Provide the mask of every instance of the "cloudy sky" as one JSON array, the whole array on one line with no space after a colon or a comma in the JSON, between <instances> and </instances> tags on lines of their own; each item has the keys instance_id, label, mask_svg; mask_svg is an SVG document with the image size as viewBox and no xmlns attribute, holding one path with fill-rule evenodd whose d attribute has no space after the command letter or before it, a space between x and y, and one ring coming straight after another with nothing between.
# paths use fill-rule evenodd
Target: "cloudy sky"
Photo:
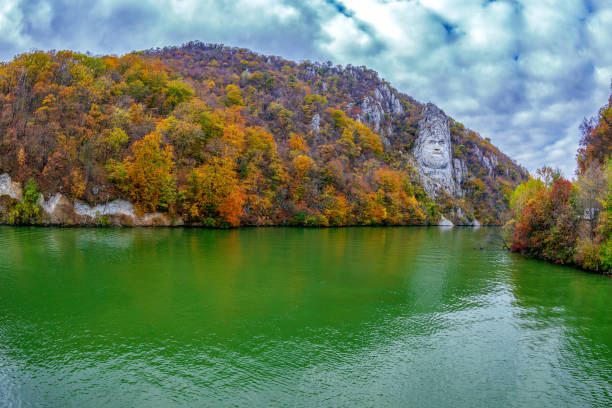
<instances>
[{"instance_id":1,"label":"cloudy sky","mask_svg":"<svg viewBox=\"0 0 612 408\"><path fill-rule=\"evenodd\" d=\"M246 47L258 52L277 55L300 61L306 59L367 66L376 70L397 88L423 102L432 101L454 118L492 140L496 145L531 171L546 164L561 168L568 177L574 173L579 127L583 117L594 115L607 100L612 76L612 0L348 0L237 0L233 1L195 0L154 1L150 0L0 0L0 60L10 60L16 54L34 49L70 49L100 54L109 53L120 54L134 50L175 45L194 40Z\"/></svg>"}]
</instances>

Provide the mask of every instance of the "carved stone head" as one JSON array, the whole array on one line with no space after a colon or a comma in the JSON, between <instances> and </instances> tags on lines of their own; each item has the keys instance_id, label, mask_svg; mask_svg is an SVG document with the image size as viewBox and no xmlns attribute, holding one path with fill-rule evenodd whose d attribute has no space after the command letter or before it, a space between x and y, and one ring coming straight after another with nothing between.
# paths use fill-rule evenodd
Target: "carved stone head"
<instances>
[{"instance_id":1,"label":"carved stone head","mask_svg":"<svg viewBox=\"0 0 612 408\"><path fill-rule=\"evenodd\" d=\"M441 110L432 104L427 104L423 110L422 118L419 122L419 134L414 151L415 157L422 166L433 169L443 169L449 166L451 158L451 148L449 126L448 119Z\"/></svg>"}]
</instances>

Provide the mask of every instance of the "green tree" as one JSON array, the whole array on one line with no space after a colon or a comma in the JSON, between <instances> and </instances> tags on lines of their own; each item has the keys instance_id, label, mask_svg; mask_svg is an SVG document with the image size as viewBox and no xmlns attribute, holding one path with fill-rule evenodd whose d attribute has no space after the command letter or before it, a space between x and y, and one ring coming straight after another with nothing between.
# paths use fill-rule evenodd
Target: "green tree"
<instances>
[{"instance_id":1,"label":"green tree","mask_svg":"<svg viewBox=\"0 0 612 408\"><path fill-rule=\"evenodd\" d=\"M40 207L37 203L39 196L37 183L34 179L30 178L26 184L22 202L16 204L7 214L7 221L11 224L28 224L35 223L40 221L41 213Z\"/></svg>"}]
</instances>

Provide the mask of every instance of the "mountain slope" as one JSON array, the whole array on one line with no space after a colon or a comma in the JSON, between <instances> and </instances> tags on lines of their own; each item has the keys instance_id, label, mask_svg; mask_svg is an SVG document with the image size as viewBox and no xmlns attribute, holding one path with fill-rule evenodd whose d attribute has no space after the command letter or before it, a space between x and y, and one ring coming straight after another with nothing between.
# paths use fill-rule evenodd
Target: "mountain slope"
<instances>
[{"instance_id":1,"label":"mountain slope","mask_svg":"<svg viewBox=\"0 0 612 408\"><path fill-rule=\"evenodd\" d=\"M0 66L0 173L6 173L23 185L33 178L45 197L37 202L43 209L35 222L68 223L183 223L212 226L305 224L310 225L436 224L445 218L460 224L499 223L508 205L508 194L527 177L527 172L486 141L430 104L424 105L397 91L368 68L304 62L299 64L278 57L264 56L242 49L194 42L178 47L150 50L118 56L92 57L67 51L26 53ZM13 199L3 198L3 215L14 214L21 195L13 193ZM0 191L18 188L8 180Z\"/></svg>"}]
</instances>

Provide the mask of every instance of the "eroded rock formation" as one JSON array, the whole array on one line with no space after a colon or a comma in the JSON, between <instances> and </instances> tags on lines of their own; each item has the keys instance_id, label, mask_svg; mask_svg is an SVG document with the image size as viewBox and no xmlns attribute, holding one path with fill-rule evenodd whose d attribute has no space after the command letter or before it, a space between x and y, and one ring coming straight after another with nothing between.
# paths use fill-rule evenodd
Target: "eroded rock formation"
<instances>
[{"instance_id":1,"label":"eroded rock formation","mask_svg":"<svg viewBox=\"0 0 612 408\"><path fill-rule=\"evenodd\" d=\"M22 189L19 183L14 183L9 175L5 173L0 175L0 196L5 195L18 200L22 201Z\"/></svg>"}]
</instances>

